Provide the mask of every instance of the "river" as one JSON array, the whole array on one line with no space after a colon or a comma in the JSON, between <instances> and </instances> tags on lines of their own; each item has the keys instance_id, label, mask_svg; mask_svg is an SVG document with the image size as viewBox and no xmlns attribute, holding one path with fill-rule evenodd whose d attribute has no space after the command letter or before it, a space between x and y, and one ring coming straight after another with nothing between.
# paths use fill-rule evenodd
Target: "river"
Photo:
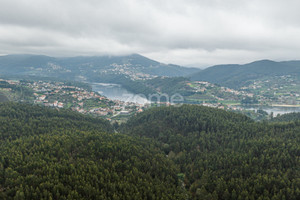
<instances>
[{"instance_id":1,"label":"river","mask_svg":"<svg viewBox=\"0 0 300 200\"><path fill-rule=\"evenodd\" d=\"M105 83L88 83L92 86L92 90L99 93L100 94L107 97L108 98L114 100L120 100L126 102L132 102L142 104L149 103L149 101L147 99L140 96L132 93L128 91L120 85L119 84Z\"/></svg>"},{"instance_id":2,"label":"river","mask_svg":"<svg viewBox=\"0 0 300 200\"><path fill-rule=\"evenodd\" d=\"M252 106L248 107L241 107L248 110L253 110L257 111L259 109L263 110L267 112L269 114L273 113L273 115L274 117L278 115L278 114L282 115L283 114L295 112L300 112L300 107L287 107L275 106L277 107L273 106Z\"/></svg>"},{"instance_id":3,"label":"river","mask_svg":"<svg viewBox=\"0 0 300 200\"><path fill-rule=\"evenodd\" d=\"M97 92L106 97L113 100L120 100L126 102L133 102L141 104L149 103L149 101L145 98L138 95L132 93L128 91L120 85L119 84L105 83L88 83L92 86L92 90ZM261 109L265 111L269 114L273 113L273 116L277 116L278 114L282 115L283 114L294 112L300 112L300 107L286 107L258 106L250 106L248 107L242 107L242 108L250 110L255 110Z\"/></svg>"}]
</instances>

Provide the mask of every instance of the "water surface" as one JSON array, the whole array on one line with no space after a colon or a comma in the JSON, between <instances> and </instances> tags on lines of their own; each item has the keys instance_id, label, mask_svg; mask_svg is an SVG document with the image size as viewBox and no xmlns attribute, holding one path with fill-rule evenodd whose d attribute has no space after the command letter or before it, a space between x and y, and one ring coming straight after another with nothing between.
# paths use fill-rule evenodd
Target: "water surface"
<instances>
[{"instance_id":1,"label":"water surface","mask_svg":"<svg viewBox=\"0 0 300 200\"><path fill-rule=\"evenodd\" d=\"M147 99L135 94L128 91L120 85L119 84L105 83L88 83L92 86L92 90L97 92L106 97L113 100L118 100L126 102L133 102L141 104L149 103L149 101Z\"/></svg>"}]
</instances>

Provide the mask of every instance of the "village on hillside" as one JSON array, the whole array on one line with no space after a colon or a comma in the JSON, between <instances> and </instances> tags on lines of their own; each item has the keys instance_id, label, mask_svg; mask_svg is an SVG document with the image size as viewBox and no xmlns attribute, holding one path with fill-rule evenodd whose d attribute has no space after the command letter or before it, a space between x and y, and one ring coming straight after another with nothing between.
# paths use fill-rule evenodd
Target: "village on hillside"
<instances>
[{"instance_id":1,"label":"village on hillside","mask_svg":"<svg viewBox=\"0 0 300 200\"><path fill-rule=\"evenodd\" d=\"M154 102L143 104L132 102L128 102L117 100L112 100L96 92L91 90L91 88L65 82L40 80L16 80L0 79L0 92L11 101L22 101L59 109L70 109L84 114L101 117L111 120L127 119L130 116L143 111L154 106L159 106L170 105L170 102ZM297 81L290 76L280 76L275 79L259 80L255 81L247 87L243 87L239 89L233 89L203 81L186 81L183 86L185 90L190 91L192 95L188 96L184 96L184 102L179 103L195 104L227 110L230 110L244 113L254 118L261 115L260 113L247 110L245 106L249 105L264 106L286 106L297 107L300 103L299 85ZM116 67L118 70L123 69L124 65L120 68ZM275 81L279 82L280 86L274 83Z\"/></svg>"},{"instance_id":2,"label":"village on hillside","mask_svg":"<svg viewBox=\"0 0 300 200\"><path fill-rule=\"evenodd\" d=\"M32 91L31 101L35 104L43 105L48 107L72 109L73 110L84 114L88 114L96 116L101 116L110 119L119 116L123 116L130 115L136 113L141 112L149 106L146 104L144 105L132 102L127 102L116 100L111 100L106 97L101 95L96 92L75 86L67 85L63 82L45 81L30 81L8 80L0 79L0 82L6 83L6 87L1 86L0 91L6 94L9 98L13 98L14 96L19 95L19 98L22 99L22 90L19 90L18 94L16 94L16 88L20 87L22 88L26 88Z\"/></svg>"}]
</instances>

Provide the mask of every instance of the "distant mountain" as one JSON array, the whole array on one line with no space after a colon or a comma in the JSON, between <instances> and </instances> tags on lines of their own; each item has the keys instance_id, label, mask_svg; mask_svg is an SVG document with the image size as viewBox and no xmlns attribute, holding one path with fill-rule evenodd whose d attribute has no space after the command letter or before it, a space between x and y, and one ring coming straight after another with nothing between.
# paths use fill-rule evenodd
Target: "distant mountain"
<instances>
[{"instance_id":1,"label":"distant mountain","mask_svg":"<svg viewBox=\"0 0 300 200\"><path fill-rule=\"evenodd\" d=\"M206 81L219 84L230 87L237 87L244 86L248 84L252 81L261 78L269 76L274 76L291 75L296 76L300 75L300 61L291 61L277 62L269 60L262 60L260 61L256 61L248 64L242 65L233 64L229 65L219 65L213 66L199 72L195 73L190 76L192 80Z\"/></svg>"},{"instance_id":2,"label":"distant mountain","mask_svg":"<svg viewBox=\"0 0 300 200\"><path fill-rule=\"evenodd\" d=\"M71 79L78 77L89 79L98 75L109 72L118 74L124 71L132 73L141 73L156 76L168 76L173 77L178 76L182 76L197 72L200 69L192 68L188 68L175 65L169 65L158 62L137 54L133 54L126 56L93 56L89 57L85 56L71 57L58 58L40 55L9 55L0 57L0 75L27 75L44 76L57 77Z\"/></svg>"}]
</instances>

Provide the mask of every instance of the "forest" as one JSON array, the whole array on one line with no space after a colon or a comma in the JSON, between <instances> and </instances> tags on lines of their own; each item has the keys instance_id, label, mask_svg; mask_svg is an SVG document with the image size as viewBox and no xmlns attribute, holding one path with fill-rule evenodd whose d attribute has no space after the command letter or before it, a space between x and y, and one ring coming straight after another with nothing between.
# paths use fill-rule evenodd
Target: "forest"
<instances>
[{"instance_id":1,"label":"forest","mask_svg":"<svg viewBox=\"0 0 300 200\"><path fill-rule=\"evenodd\" d=\"M59 110L33 105L6 102L0 104L0 199L186 199L268 199L272 200L287 199L300 200L300 121L296 118L292 120L286 120L255 122L244 115L212 108L194 105L189 105L152 108L133 117L126 123L114 127L106 120L86 116L64 109Z\"/></svg>"},{"instance_id":2,"label":"forest","mask_svg":"<svg viewBox=\"0 0 300 200\"><path fill-rule=\"evenodd\" d=\"M289 113L281 115L278 116L271 119L271 121L276 122L288 122L300 120L300 113L293 112L295 113Z\"/></svg>"},{"instance_id":3,"label":"forest","mask_svg":"<svg viewBox=\"0 0 300 200\"><path fill-rule=\"evenodd\" d=\"M0 92L0 102L5 102L9 101L9 100L4 94Z\"/></svg>"},{"instance_id":4,"label":"forest","mask_svg":"<svg viewBox=\"0 0 300 200\"><path fill-rule=\"evenodd\" d=\"M154 148L146 139L142 140L122 134L114 133L108 121L89 117L66 110L57 110L31 105L11 103L0 103L0 199L26 199L30 200L51 199L61 200L66 199L179 199L185 199L187 194L177 178L178 168L159 151Z\"/></svg>"},{"instance_id":5,"label":"forest","mask_svg":"<svg viewBox=\"0 0 300 200\"><path fill-rule=\"evenodd\" d=\"M124 134L135 135L141 138L150 138L180 169L185 187L193 199L282 199L300 199L300 121L280 122L255 122L243 115L217 109L194 105L186 105L179 107L164 107L151 109L132 118L121 128Z\"/></svg>"}]
</instances>

